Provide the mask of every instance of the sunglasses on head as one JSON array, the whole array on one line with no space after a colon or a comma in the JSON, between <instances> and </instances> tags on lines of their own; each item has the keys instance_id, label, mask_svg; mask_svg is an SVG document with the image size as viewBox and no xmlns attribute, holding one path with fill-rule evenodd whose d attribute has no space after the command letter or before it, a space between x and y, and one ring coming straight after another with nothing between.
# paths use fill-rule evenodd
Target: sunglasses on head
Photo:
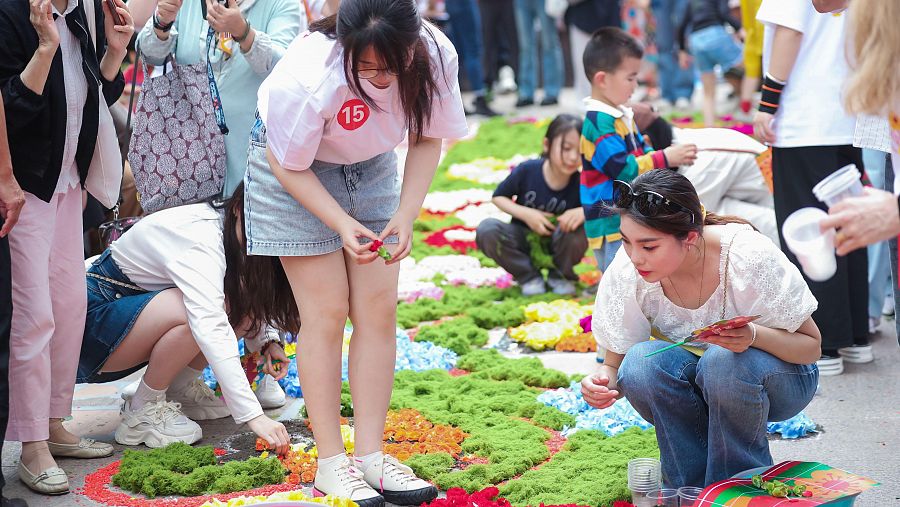
<instances>
[{"instance_id":1,"label":"sunglasses on head","mask_svg":"<svg viewBox=\"0 0 900 507\"><path fill-rule=\"evenodd\" d=\"M632 206L642 215L649 218L655 217L662 213L671 213L682 212L690 215L692 224L695 220L694 213L684 206L667 198L656 192L647 190L635 193L629 183L619 180L613 180L613 203L616 207L624 209Z\"/></svg>"}]
</instances>

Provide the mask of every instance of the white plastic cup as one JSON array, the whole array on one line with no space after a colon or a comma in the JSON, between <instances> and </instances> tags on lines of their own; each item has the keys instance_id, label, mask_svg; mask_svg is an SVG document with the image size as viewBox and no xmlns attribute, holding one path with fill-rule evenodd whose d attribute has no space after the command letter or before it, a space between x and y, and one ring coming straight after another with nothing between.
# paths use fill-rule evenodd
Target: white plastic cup
<instances>
[{"instance_id":1,"label":"white plastic cup","mask_svg":"<svg viewBox=\"0 0 900 507\"><path fill-rule=\"evenodd\" d=\"M646 494L647 498L651 500L651 506L656 507L679 507L679 500L678 493L676 489L663 488Z\"/></svg>"},{"instance_id":2,"label":"white plastic cup","mask_svg":"<svg viewBox=\"0 0 900 507\"><path fill-rule=\"evenodd\" d=\"M821 181L813 187L813 192L817 199L825 204L830 208L842 200L847 197L862 195L863 189L860 172L854 164L849 164L836 171Z\"/></svg>"},{"instance_id":3,"label":"white plastic cup","mask_svg":"<svg viewBox=\"0 0 900 507\"><path fill-rule=\"evenodd\" d=\"M819 282L830 279L836 273L836 262L834 244L834 230L829 230L824 233L820 232L819 224L822 219L828 216L826 212L820 209L808 207L797 210L786 219L782 227L782 236L789 249L794 253L807 277L811 280Z\"/></svg>"},{"instance_id":4,"label":"white plastic cup","mask_svg":"<svg viewBox=\"0 0 900 507\"><path fill-rule=\"evenodd\" d=\"M703 490L702 488L692 487L686 487L678 487L679 507L697 507L696 502Z\"/></svg>"}]
</instances>

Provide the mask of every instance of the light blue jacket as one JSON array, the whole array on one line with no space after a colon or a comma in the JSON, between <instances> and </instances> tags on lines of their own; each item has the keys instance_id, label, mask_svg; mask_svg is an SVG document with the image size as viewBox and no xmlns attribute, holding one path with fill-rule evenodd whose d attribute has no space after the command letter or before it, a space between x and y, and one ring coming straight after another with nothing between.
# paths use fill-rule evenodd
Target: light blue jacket
<instances>
[{"instance_id":1,"label":"light blue jacket","mask_svg":"<svg viewBox=\"0 0 900 507\"><path fill-rule=\"evenodd\" d=\"M224 193L228 197L242 180L246 169L250 130L255 122L258 88L284 54L288 46L306 25L305 13L301 11L299 0L243 0L238 6L256 32L255 39L248 53L242 53L238 44L233 42L232 55L226 59L223 51L215 46L210 52L210 58L221 98L226 122L230 132L225 136L227 166ZM174 50L176 63L189 65L204 61L208 24L202 16L200 2L206 0L186 0L179 11L169 37L166 41L159 40L154 31L152 17L138 36L138 42L143 59L150 65L160 66ZM217 45L218 37L212 44Z\"/></svg>"}]
</instances>

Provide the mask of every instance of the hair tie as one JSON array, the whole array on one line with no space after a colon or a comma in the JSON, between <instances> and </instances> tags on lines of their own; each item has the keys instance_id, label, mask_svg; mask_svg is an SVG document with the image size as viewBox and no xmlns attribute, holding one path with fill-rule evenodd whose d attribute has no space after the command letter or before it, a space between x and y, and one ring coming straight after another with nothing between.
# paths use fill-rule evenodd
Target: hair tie
<instances>
[{"instance_id":1,"label":"hair tie","mask_svg":"<svg viewBox=\"0 0 900 507\"><path fill-rule=\"evenodd\" d=\"M700 205L701 219L702 223L705 223L705 220L707 216L707 212L704 206L702 204Z\"/></svg>"}]
</instances>

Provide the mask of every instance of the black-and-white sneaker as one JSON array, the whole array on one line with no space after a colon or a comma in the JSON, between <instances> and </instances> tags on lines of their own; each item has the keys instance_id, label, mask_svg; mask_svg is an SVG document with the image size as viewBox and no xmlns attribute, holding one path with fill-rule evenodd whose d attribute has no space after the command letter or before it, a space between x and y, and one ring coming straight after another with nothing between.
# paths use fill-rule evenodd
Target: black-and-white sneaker
<instances>
[{"instance_id":1,"label":"black-and-white sneaker","mask_svg":"<svg viewBox=\"0 0 900 507\"><path fill-rule=\"evenodd\" d=\"M383 507L385 498L380 495L364 480L363 473L351 463L350 458L346 456L341 456L332 467L319 466L314 480L313 497L320 497L330 495L350 499L361 507Z\"/></svg>"},{"instance_id":2,"label":"black-and-white sneaker","mask_svg":"<svg viewBox=\"0 0 900 507\"><path fill-rule=\"evenodd\" d=\"M871 345L859 345L855 344L852 346L838 349L838 352L844 362L861 364L864 363L868 363L873 361L874 357Z\"/></svg>"},{"instance_id":3,"label":"black-and-white sneaker","mask_svg":"<svg viewBox=\"0 0 900 507\"><path fill-rule=\"evenodd\" d=\"M363 475L365 482L384 497L385 501L397 505L418 505L432 501L437 497L438 491L436 487L428 482L417 477L411 468L402 464L392 456L385 454L381 462L376 462L370 465Z\"/></svg>"},{"instance_id":4,"label":"black-and-white sneaker","mask_svg":"<svg viewBox=\"0 0 900 507\"><path fill-rule=\"evenodd\" d=\"M820 376L836 376L842 374L844 370L843 363L843 358L839 356L835 357L826 355L822 355L816 363Z\"/></svg>"}]
</instances>

